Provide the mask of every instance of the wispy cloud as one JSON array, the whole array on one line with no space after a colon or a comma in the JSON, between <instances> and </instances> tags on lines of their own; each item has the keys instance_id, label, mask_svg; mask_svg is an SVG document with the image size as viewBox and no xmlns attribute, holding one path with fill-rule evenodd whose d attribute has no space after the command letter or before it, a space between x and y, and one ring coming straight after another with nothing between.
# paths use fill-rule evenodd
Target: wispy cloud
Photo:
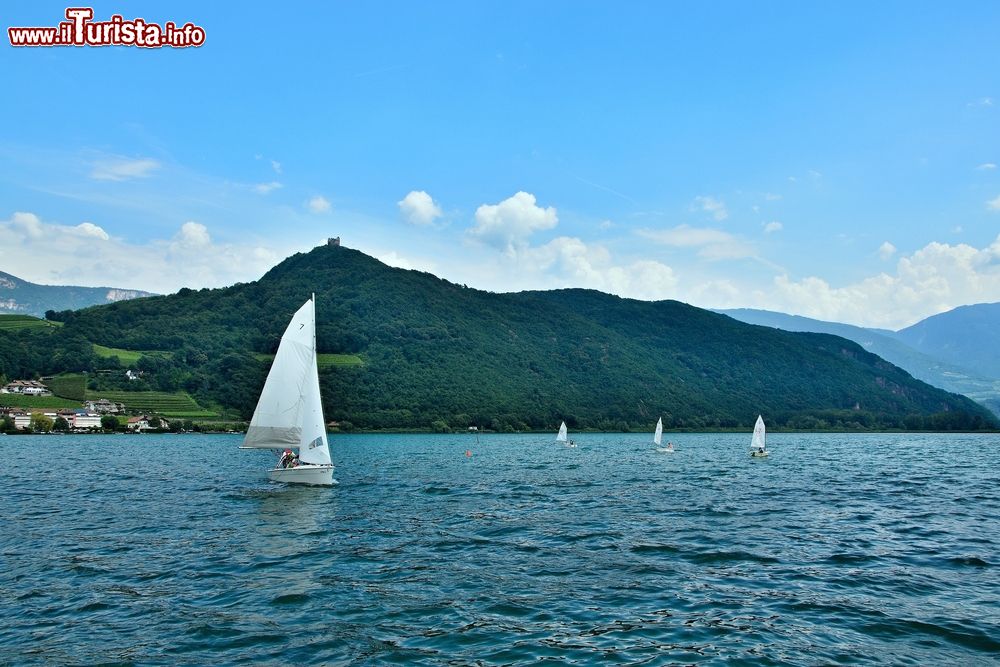
<instances>
[{"instance_id":1,"label":"wispy cloud","mask_svg":"<svg viewBox=\"0 0 1000 667\"><path fill-rule=\"evenodd\" d=\"M638 202L633 198L607 186L591 181L575 175L574 178L580 182L597 189L607 192L633 204L638 205Z\"/></svg>"},{"instance_id":2,"label":"wispy cloud","mask_svg":"<svg viewBox=\"0 0 1000 667\"><path fill-rule=\"evenodd\" d=\"M266 195L274 191L283 187L282 183L273 180L272 182L255 184L251 187L255 192L262 195Z\"/></svg>"},{"instance_id":3,"label":"wispy cloud","mask_svg":"<svg viewBox=\"0 0 1000 667\"><path fill-rule=\"evenodd\" d=\"M994 163L987 162L979 165L975 168L978 170L984 170L982 171L991 170L995 170L998 166Z\"/></svg>"},{"instance_id":4,"label":"wispy cloud","mask_svg":"<svg viewBox=\"0 0 1000 667\"><path fill-rule=\"evenodd\" d=\"M896 252L897 248L890 242L887 241L882 243L878 250L879 255L881 259L886 260L890 259Z\"/></svg>"},{"instance_id":5,"label":"wispy cloud","mask_svg":"<svg viewBox=\"0 0 1000 667\"><path fill-rule=\"evenodd\" d=\"M772 221L763 225L764 232L768 234L780 231L783 229L783 224L778 221Z\"/></svg>"},{"instance_id":6,"label":"wispy cloud","mask_svg":"<svg viewBox=\"0 0 1000 667\"><path fill-rule=\"evenodd\" d=\"M698 257L711 260L746 258L756 256L753 244L725 231L709 228L697 228L682 224L672 228L659 230L641 229L637 231L638 235L651 241L667 246L681 248L698 248Z\"/></svg>"},{"instance_id":7,"label":"wispy cloud","mask_svg":"<svg viewBox=\"0 0 1000 667\"><path fill-rule=\"evenodd\" d=\"M992 107L994 104L993 98L989 97L983 97L973 101L967 103L966 107Z\"/></svg>"},{"instance_id":8,"label":"wispy cloud","mask_svg":"<svg viewBox=\"0 0 1000 667\"><path fill-rule=\"evenodd\" d=\"M312 213L319 214L326 213L331 210L332 206L329 200L320 195L316 195L307 202L307 207Z\"/></svg>"},{"instance_id":9,"label":"wispy cloud","mask_svg":"<svg viewBox=\"0 0 1000 667\"><path fill-rule=\"evenodd\" d=\"M987 208L994 211L1000 211L1000 196L997 197L987 202Z\"/></svg>"},{"instance_id":10,"label":"wispy cloud","mask_svg":"<svg viewBox=\"0 0 1000 667\"><path fill-rule=\"evenodd\" d=\"M715 221L721 221L728 218L728 211L723 201L710 196L699 196L694 199L692 206L696 210L700 210L709 213Z\"/></svg>"},{"instance_id":11,"label":"wispy cloud","mask_svg":"<svg viewBox=\"0 0 1000 667\"><path fill-rule=\"evenodd\" d=\"M90 177L95 180L114 181L121 181L139 178L146 178L154 171L160 167L160 162L151 158L130 158L122 156L107 156L93 162Z\"/></svg>"}]
</instances>

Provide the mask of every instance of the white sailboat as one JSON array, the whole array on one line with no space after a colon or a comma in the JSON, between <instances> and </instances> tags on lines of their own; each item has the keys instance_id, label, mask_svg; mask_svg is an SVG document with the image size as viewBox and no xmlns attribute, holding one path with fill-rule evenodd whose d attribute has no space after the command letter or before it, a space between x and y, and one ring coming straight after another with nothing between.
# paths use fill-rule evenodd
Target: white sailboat
<instances>
[{"instance_id":1,"label":"white sailboat","mask_svg":"<svg viewBox=\"0 0 1000 667\"><path fill-rule=\"evenodd\" d=\"M315 294L293 316L283 335L241 448L284 450L277 465L267 473L271 480L288 483L329 486L336 483L332 477L334 467L331 461L320 395L316 354L315 315Z\"/></svg>"},{"instance_id":2,"label":"white sailboat","mask_svg":"<svg viewBox=\"0 0 1000 667\"><path fill-rule=\"evenodd\" d=\"M669 441L666 447L661 447L662 439L662 433L663 429L662 422L662 418L658 418L653 439L655 445L658 452L669 453L673 453L674 449L672 443Z\"/></svg>"},{"instance_id":3,"label":"white sailboat","mask_svg":"<svg viewBox=\"0 0 1000 667\"><path fill-rule=\"evenodd\" d=\"M663 439L663 417L656 420L656 430L653 434L653 444L656 445L656 451L666 454L674 454L674 443L668 442L666 447L661 446Z\"/></svg>"},{"instance_id":4,"label":"white sailboat","mask_svg":"<svg viewBox=\"0 0 1000 667\"><path fill-rule=\"evenodd\" d=\"M556 437L556 441L561 443L568 447L575 447L576 445L573 440L568 439L568 433L566 423L563 421Z\"/></svg>"},{"instance_id":5,"label":"white sailboat","mask_svg":"<svg viewBox=\"0 0 1000 667\"><path fill-rule=\"evenodd\" d=\"M760 414L755 425L751 443L751 449L750 453L752 457L766 457L770 453L766 450L765 437L765 425Z\"/></svg>"}]
</instances>

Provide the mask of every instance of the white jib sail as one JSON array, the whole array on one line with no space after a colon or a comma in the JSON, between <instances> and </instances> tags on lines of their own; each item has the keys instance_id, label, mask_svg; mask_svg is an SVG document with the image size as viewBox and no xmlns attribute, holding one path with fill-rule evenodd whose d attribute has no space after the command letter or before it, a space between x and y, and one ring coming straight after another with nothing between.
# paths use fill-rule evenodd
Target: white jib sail
<instances>
[{"instance_id":1,"label":"white jib sail","mask_svg":"<svg viewBox=\"0 0 1000 667\"><path fill-rule=\"evenodd\" d=\"M662 423L662 418L659 418L655 429L654 438L654 442L658 447L661 443L662 439L662 432L663 428Z\"/></svg>"},{"instance_id":2,"label":"white jib sail","mask_svg":"<svg viewBox=\"0 0 1000 667\"><path fill-rule=\"evenodd\" d=\"M307 463L331 463L320 397L315 347L315 302L311 298L293 316L282 338L244 440L243 447L276 449L287 448L300 448L300 460Z\"/></svg>"},{"instance_id":3,"label":"white jib sail","mask_svg":"<svg viewBox=\"0 0 1000 667\"><path fill-rule=\"evenodd\" d=\"M761 416L759 415L755 425L751 445L751 450L765 449L765 426Z\"/></svg>"},{"instance_id":4,"label":"white jib sail","mask_svg":"<svg viewBox=\"0 0 1000 667\"><path fill-rule=\"evenodd\" d=\"M557 436L556 440L560 442L567 442L567 428L565 422L562 422Z\"/></svg>"}]
</instances>

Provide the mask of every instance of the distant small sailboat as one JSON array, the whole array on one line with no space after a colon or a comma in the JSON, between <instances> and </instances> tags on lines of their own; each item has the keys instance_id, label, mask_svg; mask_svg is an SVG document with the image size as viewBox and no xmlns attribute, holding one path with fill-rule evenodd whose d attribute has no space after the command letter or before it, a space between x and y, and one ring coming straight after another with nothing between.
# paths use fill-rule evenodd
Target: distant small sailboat
<instances>
[{"instance_id":1,"label":"distant small sailboat","mask_svg":"<svg viewBox=\"0 0 1000 667\"><path fill-rule=\"evenodd\" d=\"M666 447L661 447L662 439L662 433L663 429L662 422L662 418L658 418L654 434L653 441L656 446L656 451L664 453L674 453L673 443L669 441Z\"/></svg>"},{"instance_id":2,"label":"distant small sailboat","mask_svg":"<svg viewBox=\"0 0 1000 667\"><path fill-rule=\"evenodd\" d=\"M320 395L316 350L315 321L315 295L293 315L282 337L250 423L241 449L271 449L282 450L278 464L267 473L271 480L288 483L327 486L337 483L332 478L334 467L331 461Z\"/></svg>"},{"instance_id":3,"label":"distant small sailboat","mask_svg":"<svg viewBox=\"0 0 1000 667\"><path fill-rule=\"evenodd\" d=\"M561 443L568 447L575 447L576 445L573 440L568 439L568 432L567 427L565 422L563 421L556 437L556 441Z\"/></svg>"},{"instance_id":4,"label":"distant small sailboat","mask_svg":"<svg viewBox=\"0 0 1000 667\"><path fill-rule=\"evenodd\" d=\"M765 437L765 425L761 416L759 415L755 425L751 443L751 449L750 453L751 457L767 457L770 453L766 450Z\"/></svg>"}]
</instances>

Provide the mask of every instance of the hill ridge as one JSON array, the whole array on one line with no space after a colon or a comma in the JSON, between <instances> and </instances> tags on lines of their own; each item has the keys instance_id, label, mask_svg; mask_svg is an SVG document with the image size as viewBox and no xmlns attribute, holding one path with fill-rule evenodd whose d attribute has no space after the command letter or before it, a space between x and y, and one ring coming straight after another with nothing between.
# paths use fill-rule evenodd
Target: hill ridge
<instances>
[{"instance_id":1,"label":"hill ridge","mask_svg":"<svg viewBox=\"0 0 1000 667\"><path fill-rule=\"evenodd\" d=\"M154 295L150 292L117 287L87 287L67 285L47 285L34 283L0 270L0 314L18 314L42 317L46 311L54 311L79 308Z\"/></svg>"},{"instance_id":2,"label":"hill ridge","mask_svg":"<svg viewBox=\"0 0 1000 667\"><path fill-rule=\"evenodd\" d=\"M565 419L571 426L611 429L646 426L662 415L670 428L748 427L761 411L776 425L806 428L843 424L845 428L907 427L977 428L993 424L990 414L970 400L931 387L846 339L821 334L793 333L745 324L723 315L676 301L643 302L583 289L494 293L455 284L425 272L390 267L358 251L344 247L321 246L285 259L257 281L218 289L182 290L175 294L55 314L65 325L57 334L118 348L172 351L168 358L142 357L149 382L164 390L182 388L210 403L222 404L249 416L268 366L259 356L272 353L291 313L314 291L317 295L317 336L320 352L359 355L364 363L321 371L327 417L367 428L400 428L481 425L507 429L546 429Z\"/></svg>"}]
</instances>

